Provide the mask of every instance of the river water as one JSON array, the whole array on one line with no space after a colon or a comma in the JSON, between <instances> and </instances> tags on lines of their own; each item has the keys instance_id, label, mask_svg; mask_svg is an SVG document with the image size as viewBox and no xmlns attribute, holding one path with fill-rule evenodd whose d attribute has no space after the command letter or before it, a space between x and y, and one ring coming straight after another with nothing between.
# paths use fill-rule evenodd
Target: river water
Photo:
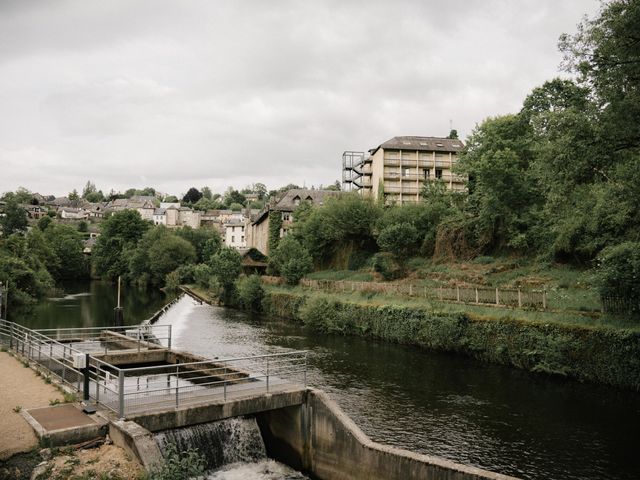
<instances>
[{"instance_id":1,"label":"river water","mask_svg":"<svg viewBox=\"0 0 640 480\"><path fill-rule=\"evenodd\" d=\"M317 334L297 324L201 304L185 296L158 320L158 324L172 324L174 347L209 356L227 357L280 352L295 349L310 350L309 384L326 391L367 435L376 441L527 479L640 479L640 394L478 362L462 356L434 352L355 337ZM75 301L68 299L65 308L57 308L55 302L45 302L41 308L50 316L45 320L31 316L22 318L22 324L52 327L58 320L68 326L107 325L112 317L111 306L93 314L85 296L78 295ZM125 305L125 316L130 324L145 319L162 304L163 299L145 297L142 305ZM107 303L108 292L98 290ZM71 313L84 308L84 314Z\"/></svg>"}]
</instances>

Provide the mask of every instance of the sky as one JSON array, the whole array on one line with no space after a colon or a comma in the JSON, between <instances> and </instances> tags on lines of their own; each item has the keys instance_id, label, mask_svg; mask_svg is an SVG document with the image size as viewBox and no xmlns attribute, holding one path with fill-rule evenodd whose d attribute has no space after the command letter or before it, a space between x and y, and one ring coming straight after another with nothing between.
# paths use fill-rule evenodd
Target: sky
<instances>
[{"instance_id":1,"label":"sky","mask_svg":"<svg viewBox=\"0 0 640 480\"><path fill-rule=\"evenodd\" d=\"M597 0L404 0L388 1L146 0L72 1L0 0L0 193L22 187L42 194L65 195L75 188L80 191L89 179L105 192L152 186L162 192L179 195L193 187L209 186L215 193L259 182L271 189L291 183L308 186L328 185L341 178L341 157L344 150L366 151L397 135L447 136L452 125L463 140L484 118L518 111L531 89L562 73L557 43L560 33L572 33L585 14L592 16L600 8Z\"/></svg>"}]
</instances>

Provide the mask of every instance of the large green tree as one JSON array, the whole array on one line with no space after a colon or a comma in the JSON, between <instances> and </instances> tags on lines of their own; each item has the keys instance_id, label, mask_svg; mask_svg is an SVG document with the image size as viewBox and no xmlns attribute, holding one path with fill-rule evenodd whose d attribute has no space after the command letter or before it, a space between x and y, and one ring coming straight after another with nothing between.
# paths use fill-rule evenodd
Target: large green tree
<instances>
[{"instance_id":1,"label":"large green tree","mask_svg":"<svg viewBox=\"0 0 640 480\"><path fill-rule=\"evenodd\" d=\"M114 279L121 275L125 275L128 271L129 265L129 259L138 242L150 227L150 223L143 220L138 212L134 210L125 210L115 213L103 222L101 226L101 234L98 238L92 252L92 258L94 269L96 274L105 278Z\"/></svg>"},{"instance_id":2,"label":"large green tree","mask_svg":"<svg viewBox=\"0 0 640 480\"><path fill-rule=\"evenodd\" d=\"M3 215L0 215L0 229L3 236L7 237L16 232L21 232L26 230L28 223L26 211L18 204L14 197L10 197L6 201L3 211Z\"/></svg>"}]
</instances>

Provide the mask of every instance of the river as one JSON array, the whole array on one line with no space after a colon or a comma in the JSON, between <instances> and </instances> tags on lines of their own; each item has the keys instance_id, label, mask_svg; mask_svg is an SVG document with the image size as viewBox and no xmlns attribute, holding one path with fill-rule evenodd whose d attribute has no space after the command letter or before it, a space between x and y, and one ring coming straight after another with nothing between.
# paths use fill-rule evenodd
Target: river
<instances>
[{"instance_id":1,"label":"river","mask_svg":"<svg viewBox=\"0 0 640 480\"><path fill-rule=\"evenodd\" d=\"M310 350L309 384L326 391L373 440L527 479L640 479L640 456L637 452L640 436L640 394L478 362L462 356L434 352L355 337L317 334L297 324L201 304L184 296L157 323L172 325L174 347L205 355L224 357L279 352L294 349ZM46 301L33 313L47 318L23 317L20 321L30 326L88 326L109 324L114 303L93 313L91 297L101 294L100 306L113 299L112 286L102 290L93 285L67 298L64 308L59 308L60 300ZM140 305L131 294L125 306L125 317L130 324L145 319L162 304L162 296L140 296Z\"/></svg>"}]
</instances>

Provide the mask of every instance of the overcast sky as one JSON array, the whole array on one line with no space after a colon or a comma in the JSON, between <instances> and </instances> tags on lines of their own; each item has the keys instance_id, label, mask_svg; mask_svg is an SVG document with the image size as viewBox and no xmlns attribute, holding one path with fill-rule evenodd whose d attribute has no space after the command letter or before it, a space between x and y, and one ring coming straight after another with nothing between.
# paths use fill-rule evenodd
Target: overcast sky
<instances>
[{"instance_id":1,"label":"overcast sky","mask_svg":"<svg viewBox=\"0 0 640 480\"><path fill-rule=\"evenodd\" d=\"M343 150L367 150L397 135L447 136L451 122L464 138L486 117L517 111L528 91L559 74L558 35L573 31L583 15L598 11L596 0L322 1L186 1L0 0L0 192L23 187L45 194L63 195L91 180L103 191L150 186L167 193L182 194L191 186L210 186L215 192L260 181L272 189L290 183L311 185L328 184L339 178Z\"/></svg>"}]
</instances>

